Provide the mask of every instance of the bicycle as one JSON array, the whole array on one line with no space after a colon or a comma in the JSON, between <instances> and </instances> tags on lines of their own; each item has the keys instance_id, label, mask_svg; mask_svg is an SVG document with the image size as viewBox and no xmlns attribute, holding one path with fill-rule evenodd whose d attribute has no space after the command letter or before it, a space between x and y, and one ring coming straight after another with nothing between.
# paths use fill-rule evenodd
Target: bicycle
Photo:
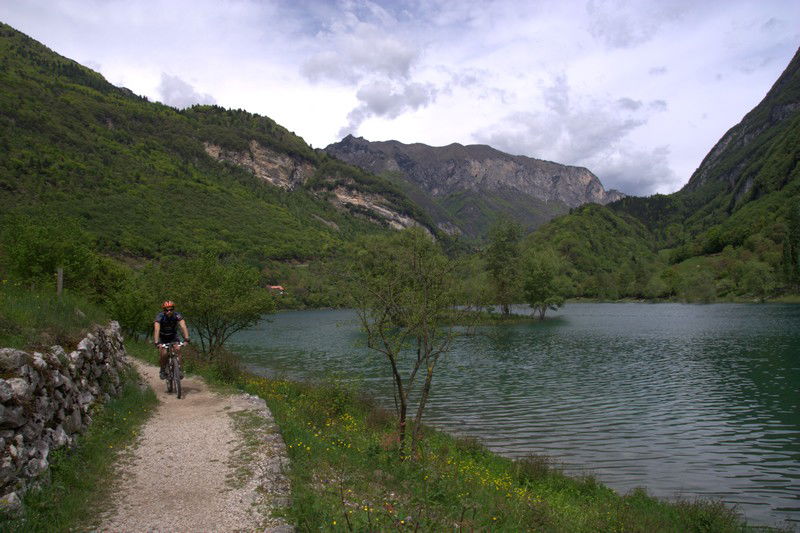
<instances>
[{"instance_id":1,"label":"bicycle","mask_svg":"<svg viewBox=\"0 0 800 533\"><path fill-rule=\"evenodd\" d=\"M175 391L178 399L182 399L182 388L181 386L182 372L180 360L178 353L175 349L175 346L183 346L186 342L171 342L159 345L167 349L168 359L166 370L167 392L171 393Z\"/></svg>"}]
</instances>

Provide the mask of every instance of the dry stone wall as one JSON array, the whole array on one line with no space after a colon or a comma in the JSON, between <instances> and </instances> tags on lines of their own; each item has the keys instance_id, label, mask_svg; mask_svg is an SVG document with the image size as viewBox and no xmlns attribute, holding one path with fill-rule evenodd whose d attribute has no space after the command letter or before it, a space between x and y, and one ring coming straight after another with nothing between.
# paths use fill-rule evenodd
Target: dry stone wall
<instances>
[{"instance_id":1,"label":"dry stone wall","mask_svg":"<svg viewBox=\"0 0 800 533\"><path fill-rule=\"evenodd\" d=\"M0 510L13 511L19 508L21 494L47 472L49 454L52 450L73 445L91 423L92 408L118 394L121 388L121 374L129 365L118 323L113 322L106 327L97 327L79 343L76 350L69 353L59 346L54 346L44 353L36 352L32 353L6 348L0 349Z\"/></svg>"}]
</instances>

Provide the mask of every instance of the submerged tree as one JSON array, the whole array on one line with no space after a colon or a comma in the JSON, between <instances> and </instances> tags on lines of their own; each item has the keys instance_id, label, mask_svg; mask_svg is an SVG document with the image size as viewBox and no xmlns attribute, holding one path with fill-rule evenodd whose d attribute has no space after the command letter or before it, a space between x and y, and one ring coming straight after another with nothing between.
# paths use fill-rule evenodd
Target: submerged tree
<instances>
[{"instance_id":1,"label":"submerged tree","mask_svg":"<svg viewBox=\"0 0 800 533\"><path fill-rule=\"evenodd\" d=\"M565 303L566 282L562 276L565 266L563 260L554 252L547 250L538 252L532 252L527 255L524 262L523 289L526 301L538 316L540 320L544 319L547 310L557 310Z\"/></svg>"},{"instance_id":2,"label":"submerged tree","mask_svg":"<svg viewBox=\"0 0 800 533\"><path fill-rule=\"evenodd\" d=\"M367 346L385 356L390 366L395 395L398 421L399 453L402 460L406 458L407 421L410 398L413 393L418 399L411 434L411 451L415 450L421 437L422 417L431 389L435 369L441 356L449 350L455 335L453 328L444 326L455 305L455 287L452 263L421 228L410 228L390 237L374 238L361 243L353 254L352 267L354 296L361 325L367 336Z\"/></svg>"},{"instance_id":3,"label":"submerged tree","mask_svg":"<svg viewBox=\"0 0 800 533\"><path fill-rule=\"evenodd\" d=\"M490 243L485 252L487 270L495 290L495 301L501 308L501 313L505 316L510 315L510 305L513 301L518 286L519 258L519 242L521 235L521 229L519 225L506 219L502 219L491 228L489 235Z\"/></svg>"}]
</instances>

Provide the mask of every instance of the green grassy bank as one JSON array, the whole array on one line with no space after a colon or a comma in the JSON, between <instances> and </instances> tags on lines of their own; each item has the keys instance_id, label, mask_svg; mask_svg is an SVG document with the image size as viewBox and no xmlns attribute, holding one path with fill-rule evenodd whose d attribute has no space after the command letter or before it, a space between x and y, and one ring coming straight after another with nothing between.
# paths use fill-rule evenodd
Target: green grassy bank
<instances>
[{"instance_id":1,"label":"green grassy bank","mask_svg":"<svg viewBox=\"0 0 800 533\"><path fill-rule=\"evenodd\" d=\"M73 349L93 324L108 322L108 315L98 306L83 296L65 291L61 298L57 298L54 290L24 288L0 279L0 347L9 347L21 349L31 349L48 348L53 345L62 345L66 350Z\"/></svg>"},{"instance_id":2,"label":"green grassy bank","mask_svg":"<svg viewBox=\"0 0 800 533\"><path fill-rule=\"evenodd\" d=\"M412 459L399 461L393 416L354 389L337 384L306 384L243 373L225 380L220 369L194 362L196 370L213 383L235 387L265 399L279 424L291 459L292 504L287 517L300 531L325 530L360 531L418 530L423 531L526 531L579 532L613 531L668 532L729 532L749 530L736 511L717 501L663 501L650 496L642 489L621 496L592 477L567 477L544 456L515 461L495 455L475 441L461 439L427 428L422 445Z\"/></svg>"},{"instance_id":3,"label":"green grassy bank","mask_svg":"<svg viewBox=\"0 0 800 533\"><path fill-rule=\"evenodd\" d=\"M121 453L135 440L141 427L153 411L158 400L152 390L140 388L137 374L132 370L124 376L125 385L120 396L97 409L92 415L94 421L73 450L56 450L50 454L50 482L37 489L28 490L23 499L25 511L23 516L14 518L0 516L0 531L38 532L86 530L95 525L94 521L109 503L107 496L115 478L114 466L120 458Z\"/></svg>"}]
</instances>

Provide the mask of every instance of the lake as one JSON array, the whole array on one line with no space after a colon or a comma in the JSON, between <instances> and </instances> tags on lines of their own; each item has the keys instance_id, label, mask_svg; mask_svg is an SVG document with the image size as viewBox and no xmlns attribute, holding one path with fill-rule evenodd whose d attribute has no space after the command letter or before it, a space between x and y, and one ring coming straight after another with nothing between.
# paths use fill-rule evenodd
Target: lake
<instances>
[{"instance_id":1,"label":"lake","mask_svg":"<svg viewBox=\"0 0 800 533\"><path fill-rule=\"evenodd\" d=\"M455 434L477 437L495 452L515 458L533 453L550 455L573 473L589 472L622 494L641 485L657 497L711 497L737 505L750 523L800 528L800 306L784 304L580 304L570 304L541 323L480 328L480 335L460 337L438 368L425 422ZM296 379L335 378L359 381L391 406L389 370L383 357L366 349L353 310L318 310L280 313L235 337L233 346L253 372Z\"/></svg>"}]
</instances>

